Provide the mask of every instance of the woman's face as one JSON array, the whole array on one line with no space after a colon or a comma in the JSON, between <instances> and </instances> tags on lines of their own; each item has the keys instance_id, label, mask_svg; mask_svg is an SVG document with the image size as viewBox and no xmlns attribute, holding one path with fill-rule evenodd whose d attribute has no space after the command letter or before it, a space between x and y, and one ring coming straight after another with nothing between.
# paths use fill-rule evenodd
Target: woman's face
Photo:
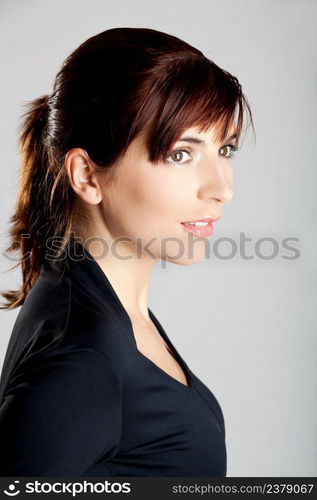
<instances>
[{"instance_id":1,"label":"woman's face","mask_svg":"<svg viewBox=\"0 0 317 500\"><path fill-rule=\"evenodd\" d=\"M236 140L232 139L221 143L215 143L212 129L206 132L199 132L197 126L186 130L175 144L165 161L155 165L148 161L146 148L144 142L144 134L139 135L134 141L125 155L118 160L111 171L111 183L108 176L101 174L99 181L102 194L102 217L108 234L113 239L119 238L135 251L143 250L142 257L161 259L184 265L198 262L204 259L208 246L208 236L202 236L186 231L183 222L189 222L208 217L215 219L221 216L223 205L233 198L233 171L230 158ZM195 231L202 230L196 227Z\"/></svg>"}]
</instances>

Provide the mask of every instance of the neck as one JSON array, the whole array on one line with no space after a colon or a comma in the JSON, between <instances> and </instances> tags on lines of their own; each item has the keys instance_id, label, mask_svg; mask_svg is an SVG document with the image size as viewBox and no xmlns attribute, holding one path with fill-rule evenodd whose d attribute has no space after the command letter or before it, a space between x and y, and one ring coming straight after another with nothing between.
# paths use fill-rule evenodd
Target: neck
<instances>
[{"instance_id":1,"label":"neck","mask_svg":"<svg viewBox=\"0 0 317 500\"><path fill-rule=\"evenodd\" d=\"M94 237L82 231L76 231L75 236L78 240L87 250L91 254L107 277L119 298L128 315L134 317L141 317L146 320L150 319L148 311L148 300L150 281L153 269L158 260L151 258L146 254L142 253L138 248L138 254L135 249L123 241L113 247L111 238L95 233Z\"/></svg>"}]
</instances>

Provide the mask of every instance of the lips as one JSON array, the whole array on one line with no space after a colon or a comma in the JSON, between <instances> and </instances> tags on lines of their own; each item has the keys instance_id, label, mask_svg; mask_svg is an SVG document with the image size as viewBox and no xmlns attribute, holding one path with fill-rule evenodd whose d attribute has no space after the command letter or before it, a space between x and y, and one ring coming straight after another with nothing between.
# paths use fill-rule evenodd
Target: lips
<instances>
[{"instance_id":1,"label":"lips","mask_svg":"<svg viewBox=\"0 0 317 500\"><path fill-rule=\"evenodd\" d=\"M181 224L185 231L192 233L197 236L207 237L211 235L213 232L213 226L212 222L202 221L197 221L200 222L205 222L205 225L196 225L188 223L183 223Z\"/></svg>"},{"instance_id":2,"label":"lips","mask_svg":"<svg viewBox=\"0 0 317 500\"><path fill-rule=\"evenodd\" d=\"M206 217L199 219L181 223L185 231L192 233L197 236L208 237L209 235L210 237L213 232L213 222L214 222L220 218L220 216L216 218L210 217ZM203 222L208 223L204 225L195 225L190 223L196 223Z\"/></svg>"}]
</instances>

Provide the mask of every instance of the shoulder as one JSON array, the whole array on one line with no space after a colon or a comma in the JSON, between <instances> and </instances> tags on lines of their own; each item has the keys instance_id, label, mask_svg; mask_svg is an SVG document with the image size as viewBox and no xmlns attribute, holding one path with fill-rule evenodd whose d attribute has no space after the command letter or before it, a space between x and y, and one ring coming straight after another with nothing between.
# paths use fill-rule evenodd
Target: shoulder
<instances>
[{"instance_id":1,"label":"shoulder","mask_svg":"<svg viewBox=\"0 0 317 500\"><path fill-rule=\"evenodd\" d=\"M89 289L85 295L73 285L72 280L66 275L59 277L43 268L40 276L28 295L17 317L9 342L2 371L1 380L0 401L7 385L16 376L30 372L37 366L39 371L45 367L57 372L62 376L68 376L75 375L77 369L92 373L99 370L99 374L118 377L120 363L116 362L120 352L120 332L122 328L117 316L113 314L110 306L108 309L90 298Z\"/></svg>"},{"instance_id":2,"label":"shoulder","mask_svg":"<svg viewBox=\"0 0 317 500\"><path fill-rule=\"evenodd\" d=\"M100 300L100 294L96 292L95 288L90 286L86 283L78 283L78 279L66 273L60 276L48 266L42 266L40 275L37 281L30 291L19 313L13 328L12 337L19 338L19 347L28 345L33 351L39 349L50 349L60 343L64 346L68 344L88 345L105 354L109 354L122 326L119 315L113 308L111 301L107 302Z\"/></svg>"},{"instance_id":3,"label":"shoulder","mask_svg":"<svg viewBox=\"0 0 317 500\"><path fill-rule=\"evenodd\" d=\"M122 386L120 375L112 361L106 354L93 346L77 344L60 344L53 349L42 353L38 352L26 357L23 361L16 365L11 374L5 393L4 398L15 396L19 395L22 402L21 394L25 395L25 402L31 400L37 407L43 397L48 403L56 398L60 401L68 400L74 402L92 400L98 399L100 404L108 400L117 401L121 399Z\"/></svg>"}]
</instances>

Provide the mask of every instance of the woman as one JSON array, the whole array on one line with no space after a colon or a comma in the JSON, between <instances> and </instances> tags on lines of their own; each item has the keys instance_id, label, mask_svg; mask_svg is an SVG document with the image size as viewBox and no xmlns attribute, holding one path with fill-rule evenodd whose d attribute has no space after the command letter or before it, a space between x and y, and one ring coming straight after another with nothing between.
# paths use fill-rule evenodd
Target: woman
<instances>
[{"instance_id":1,"label":"woman","mask_svg":"<svg viewBox=\"0 0 317 500\"><path fill-rule=\"evenodd\" d=\"M152 269L161 259L185 266L204 259L205 244L212 231L212 221L220 217L223 204L232 198L232 156L241 134L245 109L251 112L238 80L205 57L200 51L174 36L150 29L114 28L91 37L68 56L56 78L52 95L39 98L31 102L24 118L21 135L22 169L17 205L12 219L11 244L7 251L20 250L23 281L21 290L2 293L8 302L2 308L14 308L22 305L9 342L1 377L0 402L1 476L222 476L226 475L225 427L222 411L214 395L190 369L146 303Z\"/></svg>"}]
</instances>

